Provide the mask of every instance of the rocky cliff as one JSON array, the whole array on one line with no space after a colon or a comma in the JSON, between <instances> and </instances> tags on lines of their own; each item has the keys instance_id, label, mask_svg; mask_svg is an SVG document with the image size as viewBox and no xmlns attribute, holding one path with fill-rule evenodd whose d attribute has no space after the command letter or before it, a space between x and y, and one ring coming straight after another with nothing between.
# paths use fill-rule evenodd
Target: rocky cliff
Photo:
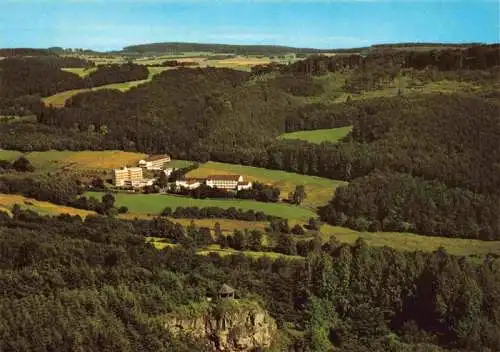
<instances>
[{"instance_id":1,"label":"rocky cliff","mask_svg":"<svg viewBox=\"0 0 500 352\"><path fill-rule=\"evenodd\" d=\"M235 351L251 351L260 348L270 346L277 330L276 324L272 317L261 306L254 302L245 300L224 300L218 303L202 305L195 311L188 309L181 309L177 312L169 315L166 320L165 327L174 333L186 333L198 338L203 338L216 351L230 352Z\"/></svg>"}]
</instances>

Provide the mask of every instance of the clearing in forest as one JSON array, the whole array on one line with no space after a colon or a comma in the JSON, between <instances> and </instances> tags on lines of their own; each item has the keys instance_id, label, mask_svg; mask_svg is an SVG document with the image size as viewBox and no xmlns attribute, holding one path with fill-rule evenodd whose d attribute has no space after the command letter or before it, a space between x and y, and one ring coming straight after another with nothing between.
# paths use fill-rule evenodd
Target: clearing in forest
<instances>
[{"instance_id":1,"label":"clearing in forest","mask_svg":"<svg viewBox=\"0 0 500 352\"><path fill-rule=\"evenodd\" d=\"M256 181L274 186L280 188L282 198L287 198L289 192L293 192L296 185L304 185L307 197L303 204L304 207L315 208L319 206L327 204L333 196L336 188L347 184L347 182L312 176L276 170L239 165L214 162L208 162L203 164L198 168L188 173L187 177L206 177L210 175L224 174L235 175L241 175L251 181Z\"/></svg>"},{"instance_id":2,"label":"clearing in forest","mask_svg":"<svg viewBox=\"0 0 500 352\"><path fill-rule=\"evenodd\" d=\"M292 205L280 203L267 203L249 200L229 199L197 199L173 195L157 194L143 194L115 193L115 207L126 206L130 212L157 215L161 213L165 207L169 207L173 209L180 207L218 207L226 209L232 207L237 209L248 210L261 211L266 214L285 218L306 221L312 217L316 217L316 214L311 210ZM88 192L84 195L101 199L104 193L100 192Z\"/></svg>"},{"instance_id":3,"label":"clearing in forest","mask_svg":"<svg viewBox=\"0 0 500 352\"><path fill-rule=\"evenodd\" d=\"M353 126L348 126L344 127L329 129L324 129L304 131L300 131L282 134L277 138L282 139L297 139L307 141L311 143L319 144L325 142L335 143L339 142L342 138L346 137L352 130Z\"/></svg>"}]
</instances>

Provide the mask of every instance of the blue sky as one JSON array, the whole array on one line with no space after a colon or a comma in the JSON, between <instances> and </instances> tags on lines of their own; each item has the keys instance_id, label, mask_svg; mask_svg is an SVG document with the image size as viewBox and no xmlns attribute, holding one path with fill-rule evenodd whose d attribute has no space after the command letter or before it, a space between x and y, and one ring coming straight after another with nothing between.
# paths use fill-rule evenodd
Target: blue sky
<instances>
[{"instance_id":1,"label":"blue sky","mask_svg":"<svg viewBox=\"0 0 500 352\"><path fill-rule=\"evenodd\" d=\"M102 50L119 49L127 45L154 42L178 41L214 43L256 44L277 44L304 47L327 48L339 48L363 46L380 43L409 42L499 42L499 3L495 0L350 0L291 0L287 1L269 0L143 0L139 1L105 0L69 0L65 1L33 0L0 0L0 47L43 47L56 46Z\"/></svg>"}]
</instances>

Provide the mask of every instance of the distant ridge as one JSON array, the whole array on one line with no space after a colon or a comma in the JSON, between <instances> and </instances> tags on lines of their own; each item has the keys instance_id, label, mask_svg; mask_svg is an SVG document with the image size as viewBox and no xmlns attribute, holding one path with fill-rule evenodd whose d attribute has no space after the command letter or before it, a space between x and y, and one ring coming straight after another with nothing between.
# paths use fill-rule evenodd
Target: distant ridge
<instances>
[{"instance_id":1,"label":"distant ridge","mask_svg":"<svg viewBox=\"0 0 500 352\"><path fill-rule=\"evenodd\" d=\"M321 53L344 52L358 52L366 48L342 49L325 49L303 48L275 45L248 45L226 44L195 43L177 42L166 42L164 43L155 43L134 45L128 46L123 48L122 52L127 53L171 53L194 52L208 52L222 54L261 55L293 53Z\"/></svg>"},{"instance_id":2,"label":"distant ridge","mask_svg":"<svg viewBox=\"0 0 500 352\"><path fill-rule=\"evenodd\" d=\"M186 52L207 52L219 54L254 55L280 55L290 53L302 54L341 53L358 53L362 51L388 48L401 49L424 48L429 50L443 48L462 48L481 45L486 45L483 43L447 43L425 42L419 42L376 44L370 46L353 48L333 49L302 48L278 45L249 45L227 44L175 42L166 42L162 43L151 43L125 46L120 53L129 54L156 54L165 53L174 54Z\"/></svg>"}]
</instances>

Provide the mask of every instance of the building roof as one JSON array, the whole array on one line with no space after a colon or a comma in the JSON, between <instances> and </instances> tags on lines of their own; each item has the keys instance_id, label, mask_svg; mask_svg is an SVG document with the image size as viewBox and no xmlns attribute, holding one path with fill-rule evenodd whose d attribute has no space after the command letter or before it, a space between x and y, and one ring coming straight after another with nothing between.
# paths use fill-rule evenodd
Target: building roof
<instances>
[{"instance_id":1,"label":"building roof","mask_svg":"<svg viewBox=\"0 0 500 352\"><path fill-rule=\"evenodd\" d=\"M219 294L232 294L236 291L233 288L226 284L223 284L219 290Z\"/></svg>"},{"instance_id":2,"label":"building roof","mask_svg":"<svg viewBox=\"0 0 500 352\"><path fill-rule=\"evenodd\" d=\"M145 160L146 162L150 161L148 162L156 161L164 159L170 159L170 156L166 154L162 154L164 155L154 155L148 156Z\"/></svg>"},{"instance_id":3,"label":"building roof","mask_svg":"<svg viewBox=\"0 0 500 352\"><path fill-rule=\"evenodd\" d=\"M230 181L234 181L238 182L238 181L241 176L239 175L211 175L207 177L207 180L219 180Z\"/></svg>"}]
</instances>

